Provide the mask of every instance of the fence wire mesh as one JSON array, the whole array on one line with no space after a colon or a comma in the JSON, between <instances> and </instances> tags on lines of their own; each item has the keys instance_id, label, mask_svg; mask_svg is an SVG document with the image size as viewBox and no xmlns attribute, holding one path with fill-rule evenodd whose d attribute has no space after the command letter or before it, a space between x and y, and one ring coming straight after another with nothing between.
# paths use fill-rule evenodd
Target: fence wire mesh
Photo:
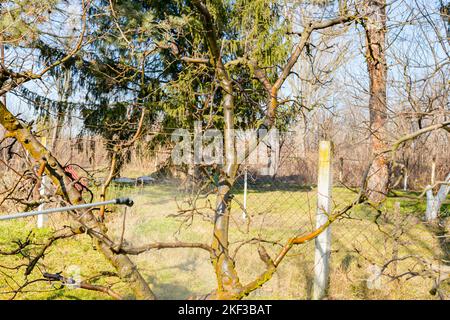
<instances>
[{"instance_id":1,"label":"fence wire mesh","mask_svg":"<svg viewBox=\"0 0 450 320\"><path fill-rule=\"evenodd\" d=\"M332 299L430 298L429 292L437 288L434 293L446 298L449 292L436 285L445 279L438 274L440 261L448 261L448 245L442 228L423 223L424 199L415 199L407 192L390 197L382 207L376 208L366 205L358 205L331 225L331 253L328 297ZM290 238L310 233L316 229L318 145L300 146L294 137L287 137L281 145L276 163L272 171L253 165L241 164L232 192L229 234L230 252L243 283L251 281L265 269L259 257L257 247L262 244L273 259ZM135 205L127 214L115 207L107 212L108 227L116 239L123 237L130 243L139 244L154 242L186 241L210 243L214 218L216 187L214 177L210 172L198 168L170 166L170 150L157 150L149 153L137 147L128 156L130 161L124 167L120 177L116 177L108 191L108 198L126 195L134 199ZM181 249L155 251L134 258L161 298L185 298L191 294L207 292L215 288L215 278L206 253L193 249ZM273 279L261 288L251 294L249 298L263 298L308 299L312 297L314 277L314 240L293 248L279 267ZM345 143L333 146L332 209L338 210L352 202L358 192L363 174L368 164L367 145L359 143ZM65 165L73 165L78 174L87 180L90 188L95 196L108 172L108 154L100 138L91 137L80 139L61 139L54 147L54 152ZM2 212L33 208L36 204L29 192L37 182L32 163L16 145L14 151L2 148ZM66 223L66 215L51 216L47 226L56 230ZM62 204L50 187L45 198L46 206L50 207ZM65 247L55 247L54 254L68 252ZM27 218L26 223L34 225L34 218ZM64 264L73 263L66 255ZM86 264L83 272L89 274ZM42 269L48 268L44 260Z\"/></svg>"}]
</instances>

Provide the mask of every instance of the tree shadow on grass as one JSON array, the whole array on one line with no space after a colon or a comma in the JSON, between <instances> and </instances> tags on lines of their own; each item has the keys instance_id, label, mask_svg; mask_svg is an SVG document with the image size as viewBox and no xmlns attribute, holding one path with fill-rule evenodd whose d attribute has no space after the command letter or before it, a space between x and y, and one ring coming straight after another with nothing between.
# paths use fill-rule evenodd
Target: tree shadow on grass
<instances>
[{"instance_id":1,"label":"tree shadow on grass","mask_svg":"<svg viewBox=\"0 0 450 320\"><path fill-rule=\"evenodd\" d=\"M306 298L307 300L311 300L313 297L313 292L314 276L310 266L309 268L305 262L304 264L302 264L303 273L305 277L305 284Z\"/></svg>"},{"instance_id":2,"label":"tree shadow on grass","mask_svg":"<svg viewBox=\"0 0 450 320\"><path fill-rule=\"evenodd\" d=\"M186 286L173 282L168 283L162 282L155 276L148 276L147 280L151 286L152 289L158 299L167 300L181 300L186 299L191 296L195 294L193 291L189 290Z\"/></svg>"},{"instance_id":3,"label":"tree shadow on grass","mask_svg":"<svg viewBox=\"0 0 450 320\"><path fill-rule=\"evenodd\" d=\"M182 284L181 284L179 280L173 279L164 281L159 278L155 275L148 275L146 278L152 289L158 299L167 300L173 300L186 299L199 293ZM166 271L171 269L175 269L178 274L179 272L188 274L193 272L196 269L199 257L195 256L185 261L175 265L151 270L153 274L157 274L159 270L160 271Z\"/></svg>"},{"instance_id":4,"label":"tree shadow on grass","mask_svg":"<svg viewBox=\"0 0 450 320\"><path fill-rule=\"evenodd\" d=\"M62 300L60 299L69 300L83 300L79 297L75 296L71 294L66 290L64 289L59 289L61 290L57 290L52 294L48 297L45 299L50 300ZM105 295L105 299L107 299L109 297ZM79 289L77 290L81 290L83 289Z\"/></svg>"}]
</instances>

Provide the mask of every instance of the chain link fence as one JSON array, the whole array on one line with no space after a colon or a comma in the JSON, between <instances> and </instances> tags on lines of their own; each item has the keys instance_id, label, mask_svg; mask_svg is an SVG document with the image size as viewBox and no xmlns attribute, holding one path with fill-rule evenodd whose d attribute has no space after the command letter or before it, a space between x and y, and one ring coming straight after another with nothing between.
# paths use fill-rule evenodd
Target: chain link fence
<instances>
[{"instance_id":1,"label":"chain link fence","mask_svg":"<svg viewBox=\"0 0 450 320\"><path fill-rule=\"evenodd\" d=\"M418 192L403 192L387 199L383 206L375 207L365 204L356 206L331 225L331 250L328 299L428 299L437 297L448 298L448 281L441 267L448 262L448 244L445 225L429 225L423 221L425 199L417 198ZM276 158L268 168L250 164L241 165L233 188L229 231L230 251L243 284L252 280L266 268L258 256L258 246L262 244L273 259L289 238L310 233L316 229L317 198L318 145L300 146L293 135L284 138ZM211 243L214 219L216 183L215 178L207 168L170 165L171 149L148 152L144 148L136 147L128 156L128 160L109 188L108 199L125 195L133 198L135 206L127 212L113 207L107 214L108 227L116 239L122 236L130 243L141 244L157 241L185 241ZM160 298L185 298L191 295L207 292L215 288L215 277L207 254L194 249L157 250L134 259ZM311 299L313 295L314 273L314 240L293 248L279 267L273 279L248 297L262 299ZM369 162L366 144L343 143L333 147L332 210L338 210L354 200L361 185L361 178ZM63 139L55 144L54 151L64 165L73 165L78 174L88 180L91 191L96 195L108 171L108 153L98 137L79 139ZM17 200L17 191L26 199L26 193L33 185L33 175L27 155L15 148L18 158L4 147L2 156L3 190L2 212L32 207L30 197L27 205ZM66 216L51 216L48 226L55 229L64 224ZM13 191L10 187L16 176L22 176ZM33 228L34 218L27 218L28 227ZM56 248L55 252L66 252L67 248ZM49 200L48 207L60 204ZM54 191L49 190L49 199Z\"/></svg>"}]
</instances>

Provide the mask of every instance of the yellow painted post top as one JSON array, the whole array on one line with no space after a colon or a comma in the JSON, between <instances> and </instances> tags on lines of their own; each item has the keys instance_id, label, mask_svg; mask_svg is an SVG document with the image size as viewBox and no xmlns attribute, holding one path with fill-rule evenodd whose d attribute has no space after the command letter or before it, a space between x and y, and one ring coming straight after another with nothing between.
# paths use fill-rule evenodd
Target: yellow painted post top
<instances>
[{"instance_id":1,"label":"yellow painted post top","mask_svg":"<svg viewBox=\"0 0 450 320\"><path fill-rule=\"evenodd\" d=\"M328 218L328 215L331 211L331 202L332 180L332 143L329 141L320 141L319 146L318 180L317 190L318 194L317 203L318 207L317 226L318 227L325 223Z\"/></svg>"},{"instance_id":2,"label":"yellow painted post top","mask_svg":"<svg viewBox=\"0 0 450 320\"><path fill-rule=\"evenodd\" d=\"M322 166L323 164L331 161L332 145L331 141L320 141L319 146L319 166Z\"/></svg>"}]
</instances>

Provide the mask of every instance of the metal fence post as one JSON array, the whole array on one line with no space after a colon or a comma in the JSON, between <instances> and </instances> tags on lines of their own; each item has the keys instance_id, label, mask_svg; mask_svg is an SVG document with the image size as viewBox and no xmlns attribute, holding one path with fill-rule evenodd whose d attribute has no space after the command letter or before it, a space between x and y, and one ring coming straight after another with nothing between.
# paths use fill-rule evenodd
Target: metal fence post
<instances>
[{"instance_id":1,"label":"metal fence post","mask_svg":"<svg viewBox=\"0 0 450 320\"><path fill-rule=\"evenodd\" d=\"M40 184L39 192L41 200L45 197L47 180L47 175L46 177L45 172L43 172L41 178L41 186ZM48 219L48 215L46 215L41 214L37 216L37 228L43 228L45 225ZM47 140L45 136L41 137L41 142L44 147L47 147ZM38 208L39 212L40 211L44 210L44 203L41 203Z\"/></svg>"},{"instance_id":2,"label":"metal fence post","mask_svg":"<svg viewBox=\"0 0 450 320\"><path fill-rule=\"evenodd\" d=\"M318 188L318 194L316 220L316 227L319 227L326 222L331 211L332 171L332 145L330 141L320 141L319 147ZM313 292L313 299L318 300L323 299L327 294L329 278L329 264L331 244L331 228L329 227L315 239L315 266L314 270L315 274Z\"/></svg>"},{"instance_id":3,"label":"metal fence post","mask_svg":"<svg viewBox=\"0 0 450 320\"><path fill-rule=\"evenodd\" d=\"M405 191L407 191L408 185L408 172L406 167L405 166L404 173L403 189Z\"/></svg>"}]
</instances>

